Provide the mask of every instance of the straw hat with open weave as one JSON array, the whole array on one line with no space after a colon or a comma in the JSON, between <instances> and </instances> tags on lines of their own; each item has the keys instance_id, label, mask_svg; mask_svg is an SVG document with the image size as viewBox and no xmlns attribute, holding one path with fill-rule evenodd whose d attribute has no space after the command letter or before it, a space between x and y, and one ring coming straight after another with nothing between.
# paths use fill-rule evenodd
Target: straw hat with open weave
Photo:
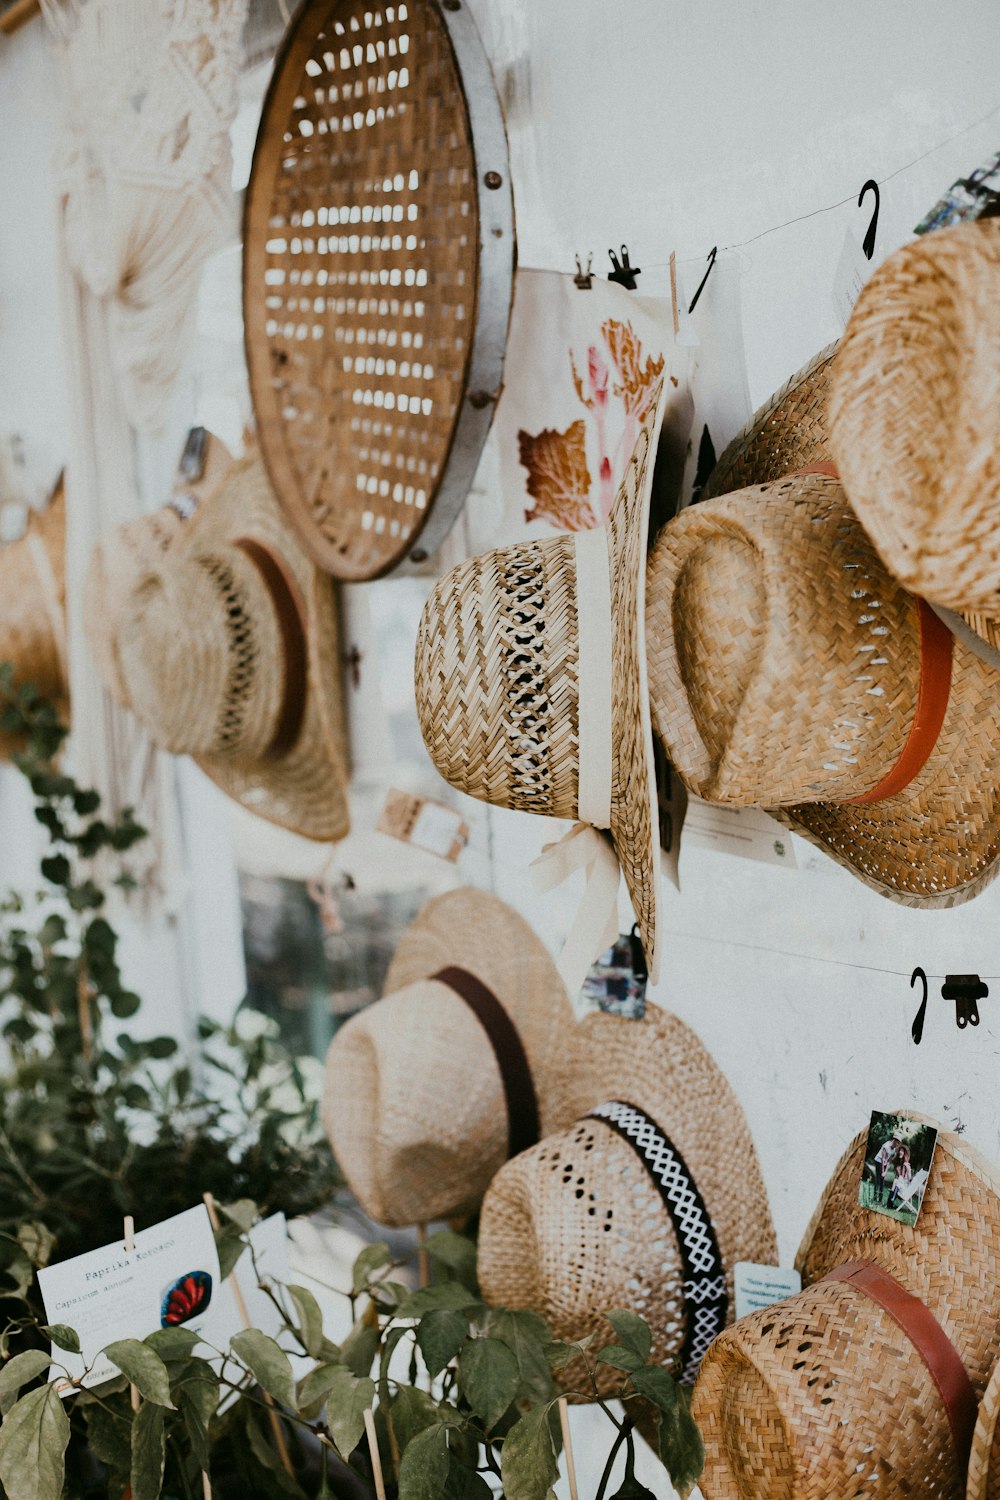
<instances>
[{"instance_id":1,"label":"straw hat with open weave","mask_svg":"<svg viewBox=\"0 0 1000 1500\"><path fill-rule=\"evenodd\" d=\"M694 1392L693 1412L706 1444L706 1467L700 1484L708 1500L892 1500L904 1495L959 1500L966 1494L966 1457L953 1436L938 1385L901 1324L853 1281L822 1280L838 1268L859 1261L875 1264L931 1312L959 1358L971 1383L970 1402L982 1395L1000 1348L1000 1180L992 1166L959 1136L941 1129L919 1220L913 1229L858 1203L868 1132L859 1134L840 1161L813 1217L796 1261L805 1281L803 1293L742 1319L712 1344Z\"/></svg>"},{"instance_id":2,"label":"straw hat with open weave","mask_svg":"<svg viewBox=\"0 0 1000 1500\"><path fill-rule=\"evenodd\" d=\"M668 523L658 540L649 565L647 620L648 659L654 722L672 763L687 786L709 802L766 807L885 896L911 906L951 906L972 898L996 875L1000 843L1000 706L993 670L955 640L947 705L937 738L914 778L894 795L860 804L900 763L917 711L928 617L950 646L944 627L888 574L832 476L807 473L698 504Z\"/></svg>"},{"instance_id":3,"label":"straw hat with open weave","mask_svg":"<svg viewBox=\"0 0 1000 1500\"><path fill-rule=\"evenodd\" d=\"M676 1017L650 1004L642 1022L593 1013L578 1026L573 1065L578 1120L500 1169L484 1200L480 1223L478 1275L488 1301L541 1313L557 1339L578 1340L594 1332L603 1343L617 1342L603 1313L624 1306L643 1316L653 1332L652 1360L690 1378L711 1335L732 1318L733 1272L736 1261L774 1262L776 1246L766 1191L745 1116L728 1083L697 1036ZM646 1116L666 1145L651 1146L653 1129L639 1136L664 1178L656 1185L647 1155L613 1125L623 1114L606 1106L622 1103ZM574 1360L558 1374L566 1389L588 1400L594 1397L581 1360ZM719 1251L704 1260L707 1236L697 1214L692 1184L700 1196ZM609 1366L599 1366L601 1394L613 1394L624 1378ZM686 1269L678 1223L695 1239L694 1270ZM670 1156L679 1157L683 1175L667 1176ZM716 1284L686 1282L686 1276L705 1274Z\"/></svg>"},{"instance_id":4,"label":"straw hat with open weave","mask_svg":"<svg viewBox=\"0 0 1000 1500\"><path fill-rule=\"evenodd\" d=\"M856 303L835 364L830 401L830 444L851 503L890 572L933 605L959 612L969 627L968 636L992 646L994 664L1000 644L1000 445L996 440L1000 399L1000 220L984 219L931 233L899 249L877 269Z\"/></svg>"},{"instance_id":5,"label":"straw hat with open weave","mask_svg":"<svg viewBox=\"0 0 1000 1500\"><path fill-rule=\"evenodd\" d=\"M517 913L487 892L463 888L433 899L423 910L399 944L386 980L384 998L356 1015L339 1030L327 1055L323 1116L333 1152L359 1202L378 1223L401 1225L466 1215L476 1210L492 1177L507 1158L513 1134L498 1056L482 1021L446 978L435 977L458 966L487 988L505 1012L520 1041L537 1104L538 1129L546 1134L573 1119L576 1092L565 1070L575 1020L563 986L545 946Z\"/></svg>"},{"instance_id":6,"label":"straw hat with open weave","mask_svg":"<svg viewBox=\"0 0 1000 1500\"><path fill-rule=\"evenodd\" d=\"M644 642L646 544L656 442L665 405L662 382L653 396L606 526L611 619L599 622L610 634L610 704L584 703L595 684L580 681L581 643L577 596L577 536L554 536L527 541L466 560L439 581L425 605L416 646L415 681L418 714L427 749L442 776L462 791L496 805L567 819L580 817L581 718L591 720L595 707L605 729L610 716L610 837L626 879L652 979L659 969L656 935L659 878L656 785ZM593 958L602 947L602 934L595 932ZM595 599L586 600L592 613L599 609Z\"/></svg>"},{"instance_id":7,"label":"straw hat with open weave","mask_svg":"<svg viewBox=\"0 0 1000 1500\"><path fill-rule=\"evenodd\" d=\"M0 663L9 662L13 668L15 685L33 684L54 706L64 724L69 718L69 692L65 631L65 494L61 478L52 498L44 511L32 512L25 533L15 541L0 545ZM23 747L16 737L0 730L0 759L6 759Z\"/></svg>"},{"instance_id":8,"label":"straw hat with open weave","mask_svg":"<svg viewBox=\"0 0 1000 1500\"><path fill-rule=\"evenodd\" d=\"M275 500L258 456L237 461L165 547L144 546L127 596L112 616L95 593L88 596L89 633L97 642L97 660L116 663L126 700L159 747L190 756L229 795L256 814L316 840L337 840L348 832L347 771L336 598L331 581L304 557ZM151 537L159 523L150 517Z\"/></svg>"}]
</instances>

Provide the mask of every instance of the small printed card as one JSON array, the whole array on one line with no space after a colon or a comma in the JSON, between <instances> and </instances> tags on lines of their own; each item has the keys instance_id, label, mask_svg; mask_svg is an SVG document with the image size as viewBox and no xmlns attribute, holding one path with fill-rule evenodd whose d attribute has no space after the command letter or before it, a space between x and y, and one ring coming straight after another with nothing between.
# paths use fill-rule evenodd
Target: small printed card
<instances>
[{"instance_id":1,"label":"small printed card","mask_svg":"<svg viewBox=\"0 0 1000 1500\"><path fill-rule=\"evenodd\" d=\"M392 788L389 792L376 826L377 830L452 862L456 862L469 841L470 827L456 810L434 800Z\"/></svg>"},{"instance_id":2,"label":"small printed card","mask_svg":"<svg viewBox=\"0 0 1000 1500\"><path fill-rule=\"evenodd\" d=\"M734 1269L735 1303L735 1316L737 1320L753 1312L763 1309L794 1295L801 1291L801 1274L793 1268L786 1268L748 1262L737 1262Z\"/></svg>"},{"instance_id":3,"label":"small printed card","mask_svg":"<svg viewBox=\"0 0 1000 1500\"><path fill-rule=\"evenodd\" d=\"M966 221L996 215L1000 209L1000 150L987 161L965 177L957 180L920 221L915 230L918 235Z\"/></svg>"},{"instance_id":4,"label":"small printed card","mask_svg":"<svg viewBox=\"0 0 1000 1500\"><path fill-rule=\"evenodd\" d=\"M797 864L790 832L761 809L752 807L742 808L711 804L689 794L682 835L683 843L711 849L764 863L779 864L795 870Z\"/></svg>"},{"instance_id":5,"label":"small printed card","mask_svg":"<svg viewBox=\"0 0 1000 1500\"><path fill-rule=\"evenodd\" d=\"M858 1200L861 1207L893 1218L912 1228L917 1222L931 1171L938 1133L935 1127L912 1120L902 1115L872 1111Z\"/></svg>"},{"instance_id":6,"label":"small printed card","mask_svg":"<svg viewBox=\"0 0 1000 1500\"><path fill-rule=\"evenodd\" d=\"M586 977L575 1008L578 1017L598 1010L627 1019L641 1020L645 1012L645 997L648 977L641 948L635 935L621 934L615 944L597 959Z\"/></svg>"}]
</instances>

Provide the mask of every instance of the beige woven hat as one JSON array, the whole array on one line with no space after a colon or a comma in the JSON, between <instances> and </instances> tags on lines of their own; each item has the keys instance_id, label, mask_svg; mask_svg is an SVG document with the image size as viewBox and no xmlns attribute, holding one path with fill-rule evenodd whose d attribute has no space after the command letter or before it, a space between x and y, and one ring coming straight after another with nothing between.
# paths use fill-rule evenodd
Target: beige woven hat
<instances>
[{"instance_id":1,"label":"beige woven hat","mask_svg":"<svg viewBox=\"0 0 1000 1500\"><path fill-rule=\"evenodd\" d=\"M997 1421L1000 1414L1000 1362L995 1368L981 1403L970 1455L967 1490L967 1500L996 1500L1000 1495L1000 1426Z\"/></svg>"},{"instance_id":2,"label":"beige woven hat","mask_svg":"<svg viewBox=\"0 0 1000 1500\"><path fill-rule=\"evenodd\" d=\"M993 672L890 576L850 509L837 479L821 474L803 474L699 504L666 525L650 559L646 635L654 723L675 768L690 789L711 802L764 806L884 895L910 906L951 906L970 899L995 877L1000 849L1000 704Z\"/></svg>"},{"instance_id":3,"label":"beige woven hat","mask_svg":"<svg viewBox=\"0 0 1000 1500\"><path fill-rule=\"evenodd\" d=\"M64 724L69 720L69 692L65 629L65 494L62 478L45 510L31 513L26 531L18 540L0 546L0 663L10 662L16 685L33 684L54 706ZM22 747L17 737L0 730L0 759L8 759Z\"/></svg>"},{"instance_id":4,"label":"beige woven hat","mask_svg":"<svg viewBox=\"0 0 1000 1500\"><path fill-rule=\"evenodd\" d=\"M706 1467L700 1483L709 1500L892 1500L904 1495L959 1500L965 1495L968 1454L977 1405L1000 1349L1000 1180L993 1167L959 1136L941 1129L919 1220L914 1228L858 1205L858 1192L865 1161L867 1129L855 1139L836 1168L806 1234L797 1262L806 1288L785 1302L742 1319L712 1344L694 1392L693 1413L706 1443Z\"/></svg>"},{"instance_id":5,"label":"beige woven hat","mask_svg":"<svg viewBox=\"0 0 1000 1500\"><path fill-rule=\"evenodd\" d=\"M655 393L605 528L523 542L461 562L436 585L425 606L417 640L415 671L417 709L426 746L442 776L465 793L500 806L580 821L563 845L554 847L558 875L566 874L572 855L599 874L599 917L587 901L560 964L569 993L576 994L594 957L616 937L615 901L620 863L635 911L651 977L656 979L659 956L656 935L659 879L656 783L645 661L645 556L656 441L665 407L662 381ZM610 845L596 830L610 830Z\"/></svg>"},{"instance_id":6,"label":"beige woven hat","mask_svg":"<svg viewBox=\"0 0 1000 1500\"><path fill-rule=\"evenodd\" d=\"M396 952L386 980L384 998L353 1017L337 1033L327 1055L323 1116L333 1152L359 1202L376 1221L395 1226L466 1215L476 1210L491 1179L507 1158L573 1118L575 1093L564 1076L574 1020L566 993L546 948L516 912L486 892L470 889L450 892L431 901L408 930Z\"/></svg>"},{"instance_id":7,"label":"beige woven hat","mask_svg":"<svg viewBox=\"0 0 1000 1500\"><path fill-rule=\"evenodd\" d=\"M830 400L830 444L852 505L889 571L935 606L960 613L949 617L950 626L1000 667L1000 446L996 439L1000 401L1000 220L984 219L927 234L897 251L875 272L856 303L836 361Z\"/></svg>"},{"instance_id":8,"label":"beige woven hat","mask_svg":"<svg viewBox=\"0 0 1000 1500\"><path fill-rule=\"evenodd\" d=\"M766 1192L752 1139L739 1103L708 1051L680 1019L650 1004L641 1022L595 1013L580 1022L574 1049L573 1075L579 1109L576 1123L549 1137L499 1170L484 1200L480 1222L478 1275L486 1299L509 1308L530 1308L545 1317L556 1339L576 1340L595 1332L606 1344L617 1341L603 1313L624 1306L640 1314L654 1331L651 1358L690 1383L708 1344L733 1316L733 1272L736 1261L774 1262L776 1246ZM576 1360L559 1373L568 1390L593 1400L581 1363ZM612 1394L623 1378L609 1367L600 1367L601 1394Z\"/></svg>"},{"instance_id":9,"label":"beige woven hat","mask_svg":"<svg viewBox=\"0 0 1000 1500\"><path fill-rule=\"evenodd\" d=\"M259 458L254 455L231 465L221 482L165 545L143 544L128 594L112 616L95 593L88 596L89 632L96 641L98 662L115 662L125 700L161 748L190 756L227 793L252 812L313 839L336 841L348 832L347 771L336 598L331 581L304 557L276 504ZM150 537L160 523L151 517Z\"/></svg>"}]
</instances>

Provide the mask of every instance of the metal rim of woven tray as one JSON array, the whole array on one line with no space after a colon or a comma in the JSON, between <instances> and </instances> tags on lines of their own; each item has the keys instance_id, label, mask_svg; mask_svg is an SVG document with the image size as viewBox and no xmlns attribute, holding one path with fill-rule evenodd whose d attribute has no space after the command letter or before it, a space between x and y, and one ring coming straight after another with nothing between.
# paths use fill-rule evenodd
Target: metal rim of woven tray
<instances>
[{"instance_id":1,"label":"metal rim of woven tray","mask_svg":"<svg viewBox=\"0 0 1000 1500\"><path fill-rule=\"evenodd\" d=\"M472 330L467 346L462 393L436 487L430 492L423 514L411 531L370 570L345 569L338 550L309 516L285 442L274 440L270 422L279 412L278 398L271 384L271 348L265 325L266 312L262 295L266 235L252 236L251 221L260 211L263 193L269 204L278 153L274 154L266 181L261 180L257 165L276 93L285 82L288 68L297 63L300 78L315 34L306 24L313 13L330 19L339 0L303 0L278 51L262 112L243 215L244 264L243 269L244 338L252 398L257 411L261 452L275 491L304 546L318 566L347 582L365 581L394 571L415 572L442 543L465 505L501 392L516 256L514 209L506 128L490 65L467 0L403 0L406 4L428 6L436 12L448 39L468 122L476 190L478 237Z\"/></svg>"}]
</instances>

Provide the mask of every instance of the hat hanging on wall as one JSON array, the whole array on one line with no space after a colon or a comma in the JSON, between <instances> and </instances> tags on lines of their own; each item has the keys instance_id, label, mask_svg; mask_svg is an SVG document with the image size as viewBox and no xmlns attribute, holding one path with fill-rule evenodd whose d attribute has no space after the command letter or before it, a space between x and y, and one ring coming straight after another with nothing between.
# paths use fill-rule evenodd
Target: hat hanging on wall
<instances>
[{"instance_id":1,"label":"hat hanging on wall","mask_svg":"<svg viewBox=\"0 0 1000 1500\"><path fill-rule=\"evenodd\" d=\"M246 200L244 224L244 316L250 381L263 455L278 496L311 556L323 569L347 581L362 581L426 559L442 542L464 504L499 396L512 292L515 245L512 192L503 117L490 70L469 6L450 0L418 0L374 8L360 0L305 0L287 33L265 101Z\"/></svg>"},{"instance_id":2,"label":"hat hanging on wall","mask_svg":"<svg viewBox=\"0 0 1000 1500\"><path fill-rule=\"evenodd\" d=\"M764 807L848 868L873 889L907 906L953 906L973 897L996 876L1000 842L1000 706L993 671L950 635L930 609L891 578L852 512L837 479L813 472L692 506L663 529L652 555L648 577L647 638L654 723L673 765L689 789L710 802Z\"/></svg>"},{"instance_id":3,"label":"hat hanging on wall","mask_svg":"<svg viewBox=\"0 0 1000 1500\"><path fill-rule=\"evenodd\" d=\"M830 443L850 501L887 567L909 588L948 611L948 623L962 638L1000 667L1000 448L996 439L1000 397L1000 220L984 219L927 234L894 253L876 271L856 302L835 363L830 402Z\"/></svg>"},{"instance_id":4,"label":"hat hanging on wall","mask_svg":"<svg viewBox=\"0 0 1000 1500\"><path fill-rule=\"evenodd\" d=\"M858 1204L868 1133L857 1137L835 1170L805 1237L797 1262L807 1286L799 1295L743 1318L717 1340L707 1354L694 1394L693 1414L706 1444L706 1467L700 1483L708 1500L896 1500L902 1495L964 1500L969 1443L980 1398L1000 1348L1000 1285L994 1273L1000 1251L1000 1180L992 1166L959 1136L941 1129L919 1220L913 1228Z\"/></svg>"},{"instance_id":5,"label":"hat hanging on wall","mask_svg":"<svg viewBox=\"0 0 1000 1500\"><path fill-rule=\"evenodd\" d=\"M740 1105L707 1049L677 1017L651 1005L640 1022L593 1012L578 1025L572 1074L583 1117L501 1168L486 1195L480 1221L478 1275L486 1300L508 1307L533 1309L547 1320L554 1338L573 1342L595 1332L605 1343L616 1341L603 1313L625 1306L644 1317L654 1334L650 1363L663 1363L689 1384L709 1343L733 1317L733 1271L737 1260L774 1263L777 1244L756 1152ZM593 1390L579 1360L558 1373L567 1388L593 1399ZM618 1388L623 1377L609 1366L598 1366L598 1386L605 1396Z\"/></svg>"},{"instance_id":6,"label":"hat hanging on wall","mask_svg":"<svg viewBox=\"0 0 1000 1500\"><path fill-rule=\"evenodd\" d=\"M1000 1495L1000 1400L1000 1362L998 1362L982 1399L972 1442L968 1473L967 1500L997 1500Z\"/></svg>"},{"instance_id":7,"label":"hat hanging on wall","mask_svg":"<svg viewBox=\"0 0 1000 1500\"><path fill-rule=\"evenodd\" d=\"M277 506L259 456L235 462L190 519L180 524L166 548L156 542L162 518L149 517L149 538L127 595L111 617L98 593L88 592L85 606L99 664L113 662L124 698L160 748L190 756L228 794L253 813L314 839L334 841L348 833L347 760L335 585L304 556Z\"/></svg>"},{"instance_id":8,"label":"hat hanging on wall","mask_svg":"<svg viewBox=\"0 0 1000 1500\"><path fill-rule=\"evenodd\" d=\"M31 684L53 704L62 722L69 722L69 687L66 654L65 573L66 516L64 484L61 476L46 509L30 512L26 531L17 540L0 545L0 663L9 662L13 669L15 687ZM23 747L18 738L0 728L0 760L7 759Z\"/></svg>"},{"instance_id":9,"label":"hat hanging on wall","mask_svg":"<svg viewBox=\"0 0 1000 1500\"><path fill-rule=\"evenodd\" d=\"M506 1160L574 1117L574 1080L565 1077L575 1018L550 955L525 921L513 910L486 892L463 888L430 901L402 938L387 976L384 998L353 1017L337 1032L327 1055L323 1115L333 1152L359 1202L378 1223L404 1225L474 1213L492 1177Z\"/></svg>"},{"instance_id":10,"label":"hat hanging on wall","mask_svg":"<svg viewBox=\"0 0 1000 1500\"><path fill-rule=\"evenodd\" d=\"M649 508L656 444L665 405L662 382L652 399L606 527L526 541L464 561L437 583L424 608L416 645L415 682L418 715L427 749L442 776L463 792L499 806L579 821L566 839L548 850L554 880L583 863L594 873L559 967L569 992L576 996L594 957L617 937L616 900L620 865L633 903L651 979L656 980L659 958L656 936L659 878L656 784L645 653L645 562Z\"/></svg>"}]
</instances>

